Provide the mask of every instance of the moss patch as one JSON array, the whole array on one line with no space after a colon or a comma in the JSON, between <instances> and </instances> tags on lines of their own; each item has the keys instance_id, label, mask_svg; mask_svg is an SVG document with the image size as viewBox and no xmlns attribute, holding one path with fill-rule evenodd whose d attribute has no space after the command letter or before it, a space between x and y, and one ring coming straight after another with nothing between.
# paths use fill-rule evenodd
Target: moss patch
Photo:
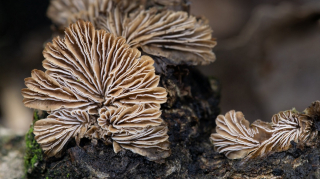
<instances>
[{"instance_id":1,"label":"moss patch","mask_svg":"<svg viewBox=\"0 0 320 179\"><path fill-rule=\"evenodd\" d=\"M25 136L26 148L26 153L24 158L24 162L25 170L26 175L32 171L36 164L43 160L43 152L39 145L36 141L34 137L35 137L33 133L34 125L34 123L40 119L37 109L34 112L34 117L32 125L31 125L29 130Z\"/></svg>"}]
</instances>

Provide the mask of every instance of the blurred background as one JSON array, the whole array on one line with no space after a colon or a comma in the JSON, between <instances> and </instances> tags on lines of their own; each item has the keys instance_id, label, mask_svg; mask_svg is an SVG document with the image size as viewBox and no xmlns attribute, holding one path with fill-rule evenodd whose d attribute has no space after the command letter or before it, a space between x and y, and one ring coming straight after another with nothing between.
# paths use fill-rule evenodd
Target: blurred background
<instances>
[{"instance_id":1,"label":"blurred background","mask_svg":"<svg viewBox=\"0 0 320 179\"><path fill-rule=\"evenodd\" d=\"M251 121L258 119L270 121L272 115L280 111L290 109L294 107L301 112L314 101L320 99L320 2L315 0L293 0L289 1L275 0L191 0L191 13L195 15L203 15L207 17L214 32L213 37L217 38L218 44L214 49L217 59L213 64L199 68L205 75L219 79L222 86L221 97L221 109L223 114L232 109L244 112L247 119ZM42 51L45 43L51 39L51 22L46 16L46 10L49 4L49 0L16 0L14 1L0 1L0 125L12 129L17 132L22 133L26 132L32 120L32 110L23 106L20 90L25 87L23 79L29 77L32 69L43 69L40 62L43 60Z\"/></svg>"}]
</instances>

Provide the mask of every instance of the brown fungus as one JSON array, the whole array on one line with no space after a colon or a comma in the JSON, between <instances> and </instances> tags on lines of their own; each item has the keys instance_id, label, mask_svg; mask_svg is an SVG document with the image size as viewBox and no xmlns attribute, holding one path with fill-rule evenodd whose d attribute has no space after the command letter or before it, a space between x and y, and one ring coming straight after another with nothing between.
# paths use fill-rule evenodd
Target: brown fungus
<instances>
[{"instance_id":1,"label":"brown fungus","mask_svg":"<svg viewBox=\"0 0 320 179\"><path fill-rule=\"evenodd\" d=\"M217 133L211 134L210 139L219 153L223 153L230 159L245 158L252 158L260 156L264 156L273 152L278 152L286 150L291 147L291 141L305 143L311 140L316 136L316 132L311 129L312 121L305 115L295 113L291 111L286 111L275 114L272 118L272 123L268 123L258 120L250 125L241 112L236 112L232 110L225 115L219 115L216 120L217 125L216 130Z\"/></svg>"},{"instance_id":2,"label":"brown fungus","mask_svg":"<svg viewBox=\"0 0 320 179\"><path fill-rule=\"evenodd\" d=\"M132 1L126 0L78 0L52 0L48 10L48 17L52 19L56 24L63 28L79 19L91 21L98 29L102 29L118 36L123 36L131 47L139 47L146 53L156 56L166 57L172 64L205 65L215 61L215 56L212 50L217 42L211 37L212 30L209 25L207 20L203 18L198 19L194 16L190 16L187 12L180 11L176 12L168 10L153 8L145 11L145 3L141 0L136 0ZM170 6L181 2L164 1L158 2L156 0L155 4L165 4L165 6Z\"/></svg>"},{"instance_id":3,"label":"brown fungus","mask_svg":"<svg viewBox=\"0 0 320 179\"><path fill-rule=\"evenodd\" d=\"M242 158L246 156L250 153L256 150L260 145L261 141L265 140L271 136L271 125L260 120L250 125L249 121L246 120L242 112L236 112L233 110L228 112L225 116L219 115L216 120L216 133L212 134L210 138L215 147L215 150L220 153L224 153L228 158L233 159Z\"/></svg>"},{"instance_id":4,"label":"brown fungus","mask_svg":"<svg viewBox=\"0 0 320 179\"><path fill-rule=\"evenodd\" d=\"M291 141L298 143L304 144L311 140L316 136L317 132L311 129L312 121L307 118L307 116L295 113L290 110L287 111L280 112L272 117L272 136L268 139L261 143L261 144L256 151L249 155L249 159L250 158L261 156L275 152L279 152L287 150L292 146Z\"/></svg>"},{"instance_id":5,"label":"brown fungus","mask_svg":"<svg viewBox=\"0 0 320 179\"><path fill-rule=\"evenodd\" d=\"M126 16L126 14L144 8L142 4L142 0L51 0L47 13L47 15L59 28L63 30L67 27L72 23L76 22L77 20L81 19L85 21L89 21L93 23L99 15L106 15L108 8L115 6L117 6L122 16Z\"/></svg>"},{"instance_id":6,"label":"brown fungus","mask_svg":"<svg viewBox=\"0 0 320 179\"><path fill-rule=\"evenodd\" d=\"M43 52L45 59L42 64L46 70L45 73L39 70L33 70L31 78L26 78L25 83L28 88L22 90L25 106L48 111L52 111L60 109L77 109L88 110L90 114L98 114L98 109L102 106L125 106L129 107L138 104L148 103L157 106L162 103L166 102L166 97L167 93L165 89L158 86L160 76L155 75L152 58L145 56L140 57L140 53L137 49L129 47L125 40L121 37L116 37L102 30L96 31L90 22L79 21L66 29L64 38L57 37L53 39L53 43L48 43Z\"/></svg>"},{"instance_id":7,"label":"brown fungus","mask_svg":"<svg viewBox=\"0 0 320 179\"><path fill-rule=\"evenodd\" d=\"M156 108L145 105L136 105L130 108L122 107L114 109L109 109L103 108L99 110L100 116L98 122L99 126L107 132L104 134L110 136L113 142L114 151L117 153L121 148L121 147L130 150L143 156L147 156L151 160L157 160L168 157L170 154L169 146L168 137L167 133L168 129L164 124L163 120L160 118L161 114L159 108Z\"/></svg>"},{"instance_id":8,"label":"brown fungus","mask_svg":"<svg viewBox=\"0 0 320 179\"><path fill-rule=\"evenodd\" d=\"M34 132L36 139L48 156L58 156L64 146L74 136L78 145L81 138L86 137L94 140L100 139L107 144L114 144L115 151L119 151L120 147L127 149L147 157L151 160L157 160L170 156L167 128L160 116L160 104L167 101L167 93L165 89L158 86L160 78L155 72L152 58L145 56L140 56L140 52L135 48L130 48L124 38L115 36L102 30L95 30L91 23L80 20L66 28L64 38L57 37L53 39L53 43L48 43L43 52L45 59L42 64L47 71L33 70L31 78L25 78L26 89L22 90L24 106L48 111L51 115L47 118L36 122ZM111 121L110 115L116 117L115 121ZM101 119L106 119L105 125L101 124Z\"/></svg>"},{"instance_id":9,"label":"brown fungus","mask_svg":"<svg viewBox=\"0 0 320 179\"><path fill-rule=\"evenodd\" d=\"M23 102L24 102L25 106L37 109L45 110L50 111L62 108L66 108L83 109L83 110L87 109L88 104L88 100L76 94L72 90L65 86L58 83L56 79L53 78L44 72L40 70L33 70L30 77L25 79L25 84L27 87L26 89L22 89L22 94L24 98Z\"/></svg>"},{"instance_id":10,"label":"brown fungus","mask_svg":"<svg viewBox=\"0 0 320 179\"><path fill-rule=\"evenodd\" d=\"M214 61L215 60L215 56L212 50L216 43L216 41L212 39L211 35L212 31L206 19L201 19L197 20L194 16L189 16L188 13L181 11L176 12L168 10L159 13L157 9L153 8L147 10L137 11L131 14L126 18L116 18L121 14L117 8L112 8L107 12L111 15L98 17L96 22L97 28L102 29L126 38L128 43L132 47L141 47L144 52L152 55L165 57L171 60L175 64L183 64L196 65L200 64L204 65Z\"/></svg>"},{"instance_id":11,"label":"brown fungus","mask_svg":"<svg viewBox=\"0 0 320 179\"><path fill-rule=\"evenodd\" d=\"M48 157L55 156L59 156L62 149L69 140L70 138L75 137L78 146L81 138L86 134L88 128L95 119L93 116L89 116L85 111L81 111L77 110L70 112L72 111L61 110L63 111L57 111L52 113L45 119L40 120L36 122L34 126L34 130L35 138L45 152Z\"/></svg>"}]
</instances>

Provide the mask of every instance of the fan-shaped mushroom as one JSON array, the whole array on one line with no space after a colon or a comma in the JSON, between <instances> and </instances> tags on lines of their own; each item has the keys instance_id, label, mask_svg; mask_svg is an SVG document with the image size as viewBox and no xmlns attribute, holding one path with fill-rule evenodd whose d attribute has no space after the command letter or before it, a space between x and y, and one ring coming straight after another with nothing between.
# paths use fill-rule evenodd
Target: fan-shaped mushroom
<instances>
[{"instance_id":1,"label":"fan-shaped mushroom","mask_svg":"<svg viewBox=\"0 0 320 179\"><path fill-rule=\"evenodd\" d=\"M268 123L258 120L256 121L250 126L248 121L246 120L241 112L236 112L232 110L225 115L226 116L219 115L216 120L217 128L215 134L211 134L211 140L214 145L216 150L221 153L225 153L228 158L233 159L246 157L251 158L265 155L274 152L284 151L291 147L291 141L305 143L311 140L316 136L316 132L311 129L312 121L305 115L301 114L297 114L291 111L286 111L275 114L272 118L272 123Z\"/></svg>"},{"instance_id":2,"label":"fan-shaped mushroom","mask_svg":"<svg viewBox=\"0 0 320 179\"><path fill-rule=\"evenodd\" d=\"M196 65L201 64L203 65L215 61L215 56L211 49L216 45L216 43L211 36L212 31L205 19L201 19L197 20L194 16L190 16L185 12L180 11L176 12L170 10L159 12L154 8L147 10L143 10L130 15L128 18L114 18L119 16L119 10L115 8L108 11L109 15L105 17L103 16L98 17L96 24L99 29L103 29L109 32L120 35L126 38L129 45L133 47L141 47L144 52L157 56L162 56L171 60L175 64L187 64Z\"/></svg>"},{"instance_id":3,"label":"fan-shaped mushroom","mask_svg":"<svg viewBox=\"0 0 320 179\"><path fill-rule=\"evenodd\" d=\"M112 137L113 140L122 147L126 149L131 150L132 152L140 154L140 155L148 157L149 160L159 160L163 158L167 158L170 154L168 136L167 134L168 130L167 126L162 125L162 126L151 127L143 128L144 129L138 132L133 129L134 130L129 130L125 132L117 133Z\"/></svg>"},{"instance_id":4,"label":"fan-shaped mushroom","mask_svg":"<svg viewBox=\"0 0 320 179\"><path fill-rule=\"evenodd\" d=\"M136 105L129 108L123 107L112 109L103 108L99 110L100 116L98 122L99 126L106 131L106 135L111 136L113 143L114 151L117 152L122 148L128 149L132 151L141 155L146 156L151 160L157 160L168 157L170 154L168 138L167 131L168 131L167 127L163 123L163 121L160 117L161 113L159 108L155 108L144 105Z\"/></svg>"},{"instance_id":5,"label":"fan-shaped mushroom","mask_svg":"<svg viewBox=\"0 0 320 179\"><path fill-rule=\"evenodd\" d=\"M47 13L47 15L55 24L59 26L59 28L64 30L70 24L75 22L80 19L94 23L94 20L100 15L107 13L107 9L113 6L118 6L119 9L123 16L127 16L125 14L144 8L142 4L141 0L51 0Z\"/></svg>"},{"instance_id":6,"label":"fan-shaped mushroom","mask_svg":"<svg viewBox=\"0 0 320 179\"><path fill-rule=\"evenodd\" d=\"M158 107L156 108L146 108L145 105L136 105L130 108L122 107L111 109L107 109L107 107L103 108L99 110L99 116L100 116L97 121L98 121L99 126L105 130L106 130L111 133L118 133L125 130L129 128L133 128L140 129L152 126L158 126L163 123L163 121L160 117L161 113Z\"/></svg>"},{"instance_id":7,"label":"fan-shaped mushroom","mask_svg":"<svg viewBox=\"0 0 320 179\"><path fill-rule=\"evenodd\" d=\"M95 30L91 23L79 20L66 29L64 38L57 37L53 39L53 43L48 43L43 52L45 59L42 64L47 71L33 70L32 77L25 79L26 89L22 90L25 106L48 111L51 115L46 119L36 121L34 132L36 139L49 156L57 156L63 147L71 137L75 137L78 144L83 136L93 139L101 139L107 144L113 141L116 152L122 147L147 157L151 160L156 160L170 156L170 152L167 132L167 128L160 117L160 104L166 102L167 91L158 85L160 76L155 75L152 58L145 56L140 57L140 52L135 48L130 48L124 38L115 36L102 30ZM99 121L95 120L99 114Z\"/></svg>"},{"instance_id":8,"label":"fan-shaped mushroom","mask_svg":"<svg viewBox=\"0 0 320 179\"><path fill-rule=\"evenodd\" d=\"M250 153L256 150L260 146L261 142L271 136L271 125L267 123L261 121L257 121L250 125L249 121L246 120L242 112L236 112L232 110L225 114L225 116L219 115L216 120L216 133L211 135L210 139L214 145L216 150L220 153L224 153L228 158L233 159L242 158L246 156Z\"/></svg>"},{"instance_id":9,"label":"fan-shaped mushroom","mask_svg":"<svg viewBox=\"0 0 320 179\"><path fill-rule=\"evenodd\" d=\"M307 119L306 116L297 114L289 110L288 111L280 112L272 117L272 136L267 140L262 143L261 144L258 149L251 157L262 156L269 153L274 152L278 152L282 151L287 150L291 147L291 141L305 143L314 137L314 133L311 129L312 121Z\"/></svg>"},{"instance_id":10,"label":"fan-shaped mushroom","mask_svg":"<svg viewBox=\"0 0 320 179\"><path fill-rule=\"evenodd\" d=\"M102 30L96 31L90 22L79 21L67 28L65 38L57 37L53 39L53 43L48 43L43 53L45 58L43 65L46 70L45 74L38 70L34 70L31 78L27 78L25 82L28 88L21 91L24 97L24 104L28 107L50 111L61 109L81 109L88 110L90 114L98 114L97 109L102 106L132 106L136 104L148 103L156 106L162 103L166 102L166 90L158 86L159 80L159 76L155 75L153 64L153 60L147 56L140 57L140 52L134 48L129 48L122 37L116 37Z\"/></svg>"},{"instance_id":11,"label":"fan-shaped mushroom","mask_svg":"<svg viewBox=\"0 0 320 179\"><path fill-rule=\"evenodd\" d=\"M122 36L126 38L131 47L140 47L145 52L152 55L165 57L171 60L173 64L205 65L215 60L215 56L211 49L216 45L216 41L211 36L212 31L205 19L197 19L193 16L189 16L187 12L180 11L176 12L169 10L159 10L155 8L144 10L144 5L138 6L142 3L138 0L131 1L123 0L82 0L78 1L72 0L52 0L48 12L48 16L56 23L64 27L78 19L89 20L99 29L103 29L118 36Z\"/></svg>"},{"instance_id":12,"label":"fan-shaped mushroom","mask_svg":"<svg viewBox=\"0 0 320 179\"><path fill-rule=\"evenodd\" d=\"M80 140L85 134L88 128L95 120L93 116L89 116L85 111L80 111L78 110L70 112L70 111L63 110L54 112L45 119L40 120L35 123L34 130L35 138L47 155L49 157L59 155L59 153L71 137L75 137L78 145Z\"/></svg>"}]
</instances>

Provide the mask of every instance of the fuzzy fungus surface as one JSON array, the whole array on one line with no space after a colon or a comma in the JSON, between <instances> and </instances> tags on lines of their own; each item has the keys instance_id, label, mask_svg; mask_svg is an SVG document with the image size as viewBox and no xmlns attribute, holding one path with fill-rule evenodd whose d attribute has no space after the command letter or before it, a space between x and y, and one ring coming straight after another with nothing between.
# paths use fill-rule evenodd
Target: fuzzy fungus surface
<instances>
[{"instance_id":1,"label":"fuzzy fungus surface","mask_svg":"<svg viewBox=\"0 0 320 179\"><path fill-rule=\"evenodd\" d=\"M158 160L168 157L170 153L167 131L167 127L161 117L160 104L167 101L167 93L165 89L158 86L160 77L155 74L152 57L142 56L139 50L130 47L122 37L117 37L103 30L96 30L91 23L80 20L66 28L64 38L57 37L53 39L53 43L48 43L43 52L45 59L42 64L47 71L33 70L30 78L25 78L26 89L22 89L23 101L27 107L48 111L50 115L45 119L40 120L35 123L34 130L35 138L45 152L47 156L59 156L63 148L71 138L75 138L78 145L81 138L86 137L94 140L100 139L106 144L113 144L115 153L124 148L147 157L151 160Z\"/></svg>"}]
</instances>

